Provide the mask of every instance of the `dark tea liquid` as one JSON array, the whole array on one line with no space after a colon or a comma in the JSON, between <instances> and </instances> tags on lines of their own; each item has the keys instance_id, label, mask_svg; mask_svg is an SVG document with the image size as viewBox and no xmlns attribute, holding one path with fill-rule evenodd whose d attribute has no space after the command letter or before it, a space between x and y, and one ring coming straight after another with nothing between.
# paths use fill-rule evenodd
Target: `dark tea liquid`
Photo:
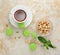
<instances>
[{"instance_id":1,"label":"dark tea liquid","mask_svg":"<svg viewBox=\"0 0 60 55\"><path fill-rule=\"evenodd\" d=\"M17 10L14 14L15 19L20 22L24 21L26 19L26 15L27 16L25 11L23 10Z\"/></svg>"}]
</instances>

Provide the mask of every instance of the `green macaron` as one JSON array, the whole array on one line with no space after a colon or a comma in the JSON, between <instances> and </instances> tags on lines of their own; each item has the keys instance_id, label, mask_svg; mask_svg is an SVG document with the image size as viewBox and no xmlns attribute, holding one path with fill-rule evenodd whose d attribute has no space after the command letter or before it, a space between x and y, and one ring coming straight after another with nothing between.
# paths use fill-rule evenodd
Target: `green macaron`
<instances>
[{"instance_id":1,"label":"green macaron","mask_svg":"<svg viewBox=\"0 0 60 55\"><path fill-rule=\"evenodd\" d=\"M18 23L18 28L25 28L25 24L23 23Z\"/></svg>"},{"instance_id":2,"label":"green macaron","mask_svg":"<svg viewBox=\"0 0 60 55\"><path fill-rule=\"evenodd\" d=\"M31 43L30 46L29 46L31 51L32 51L36 50L37 46L36 47L36 43Z\"/></svg>"},{"instance_id":3,"label":"green macaron","mask_svg":"<svg viewBox=\"0 0 60 55\"><path fill-rule=\"evenodd\" d=\"M23 35L26 37L29 37L30 35L30 31L27 29L23 31Z\"/></svg>"},{"instance_id":4,"label":"green macaron","mask_svg":"<svg viewBox=\"0 0 60 55\"><path fill-rule=\"evenodd\" d=\"M6 35L11 36L13 33L13 29L11 28L7 28L6 31Z\"/></svg>"}]
</instances>

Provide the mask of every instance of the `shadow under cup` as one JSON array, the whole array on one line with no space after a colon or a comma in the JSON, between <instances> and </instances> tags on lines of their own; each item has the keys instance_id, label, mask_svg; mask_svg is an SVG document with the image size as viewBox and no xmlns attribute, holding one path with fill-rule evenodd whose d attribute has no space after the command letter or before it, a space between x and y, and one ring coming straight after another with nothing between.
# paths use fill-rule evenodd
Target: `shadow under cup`
<instances>
[{"instance_id":1,"label":"shadow under cup","mask_svg":"<svg viewBox=\"0 0 60 55\"><path fill-rule=\"evenodd\" d=\"M14 17L17 22L21 22L25 21L25 20L27 16L26 12L25 11L20 9L21 10L17 10L14 14Z\"/></svg>"}]
</instances>

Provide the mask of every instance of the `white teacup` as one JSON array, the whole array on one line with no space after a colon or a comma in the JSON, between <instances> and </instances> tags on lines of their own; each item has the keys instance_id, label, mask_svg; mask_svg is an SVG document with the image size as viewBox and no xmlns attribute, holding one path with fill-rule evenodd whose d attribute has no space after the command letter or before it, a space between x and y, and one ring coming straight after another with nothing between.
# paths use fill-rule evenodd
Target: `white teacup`
<instances>
[{"instance_id":1,"label":"white teacup","mask_svg":"<svg viewBox=\"0 0 60 55\"><path fill-rule=\"evenodd\" d=\"M19 23L21 23L25 21L27 16L26 12L24 10L20 9L18 11L17 9L13 15L14 16L14 20Z\"/></svg>"},{"instance_id":2,"label":"white teacup","mask_svg":"<svg viewBox=\"0 0 60 55\"><path fill-rule=\"evenodd\" d=\"M11 11L9 15L9 20L12 25L18 28L18 23L23 23L24 21L25 27L29 26L32 20L32 13L29 8L23 5L18 5L14 7Z\"/></svg>"},{"instance_id":3,"label":"white teacup","mask_svg":"<svg viewBox=\"0 0 60 55\"><path fill-rule=\"evenodd\" d=\"M21 9L19 9L15 11L12 16L14 17L12 18L16 21L14 22L20 23L24 22L26 19L27 15L25 11Z\"/></svg>"}]
</instances>

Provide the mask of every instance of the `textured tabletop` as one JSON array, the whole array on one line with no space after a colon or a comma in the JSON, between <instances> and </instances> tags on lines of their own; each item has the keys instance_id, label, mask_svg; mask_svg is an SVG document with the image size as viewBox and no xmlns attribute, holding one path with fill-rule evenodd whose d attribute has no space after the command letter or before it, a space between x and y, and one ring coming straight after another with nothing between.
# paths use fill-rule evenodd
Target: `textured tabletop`
<instances>
[{"instance_id":1,"label":"textured tabletop","mask_svg":"<svg viewBox=\"0 0 60 55\"><path fill-rule=\"evenodd\" d=\"M0 55L60 55L60 0L0 0ZM15 6L17 5L25 5L30 8L31 12L32 10L33 18L32 16L33 20L32 23L26 28L30 30L30 32L37 32L36 29L36 24L38 21L38 19L45 18L50 19L53 25L53 29L52 33L48 36L44 37L46 38L52 41L52 42L56 47L56 49L52 49L51 47L48 51L46 48L42 47L41 48L41 44L37 44L37 48L36 51L32 51L34 52L30 51L29 46L30 45L26 43L26 40L32 39L30 38L32 37L26 38L22 35L23 29L21 30L22 29L18 29L12 26L9 21L9 14L11 9ZM10 37L5 34L5 31L7 27L9 27L13 28L14 32L14 34Z\"/></svg>"}]
</instances>

